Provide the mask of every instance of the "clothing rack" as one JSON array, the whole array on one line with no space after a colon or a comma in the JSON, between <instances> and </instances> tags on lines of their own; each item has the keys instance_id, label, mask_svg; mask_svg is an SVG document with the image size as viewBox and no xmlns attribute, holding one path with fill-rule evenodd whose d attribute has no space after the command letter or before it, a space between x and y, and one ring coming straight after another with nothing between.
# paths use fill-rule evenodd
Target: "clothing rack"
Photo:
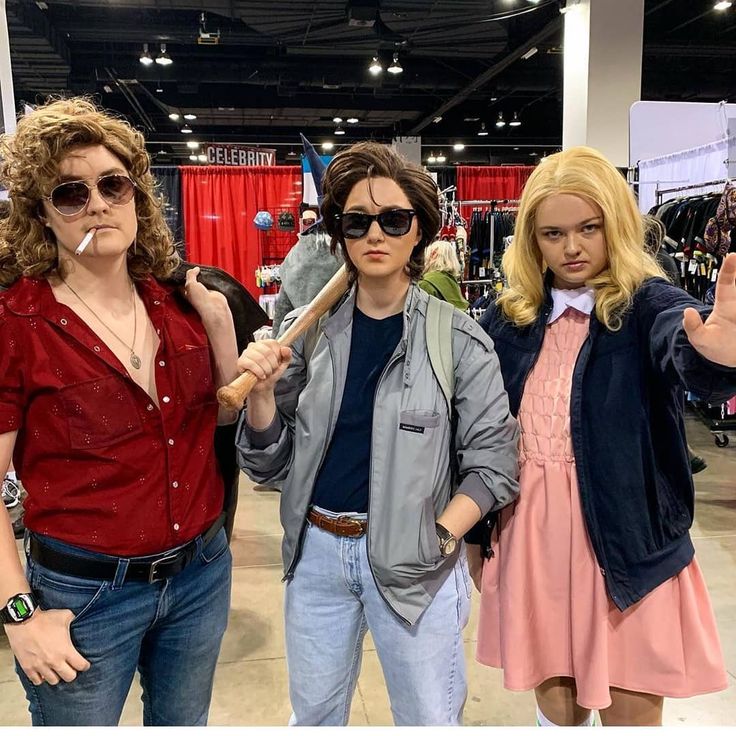
<instances>
[{"instance_id":1,"label":"clothing rack","mask_svg":"<svg viewBox=\"0 0 736 736\"><path fill-rule=\"evenodd\" d=\"M457 203L458 206L476 206L487 205L494 207L499 204L519 204L520 200L516 199L493 199L491 200L459 200Z\"/></svg>"},{"instance_id":2,"label":"clothing rack","mask_svg":"<svg viewBox=\"0 0 736 736\"><path fill-rule=\"evenodd\" d=\"M662 196L668 194L696 189L700 189L708 187L715 187L725 185L730 180L726 179L721 180L716 180L695 184L690 184L672 188L662 189L663 190L657 189L655 192L655 196L657 205L662 204Z\"/></svg>"}]
</instances>

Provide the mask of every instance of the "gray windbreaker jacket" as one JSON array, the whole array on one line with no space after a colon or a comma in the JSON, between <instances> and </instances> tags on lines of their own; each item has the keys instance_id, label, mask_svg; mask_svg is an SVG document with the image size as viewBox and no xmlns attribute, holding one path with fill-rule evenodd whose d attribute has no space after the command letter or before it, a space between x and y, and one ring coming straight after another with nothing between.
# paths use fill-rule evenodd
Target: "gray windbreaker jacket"
<instances>
[{"instance_id":1,"label":"gray windbreaker jacket","mask_svg":"<svg viewBox=\"0 0 736 736\"><path fill-rule=\"evenodd\" d=\"M452 331L455 372L454 434L447 404L430 364L425 341L425 316L429 295L411 285L405 304L403 336L380 377L376 392L372 434L367 543L369 561L378 589L393 612L410 625L416 622L454 566L459 552L445 559L441 557L434 523L457 489L475 500L484 514L507 505L518 495L517 472L518 426L510 411L492 341L472 319L456 309ZM322 325L322 333L307 366L304 358L302 337L292 347L293 359L276 388L277 415L270 427L260 433L251 429L242 415L237 438L239 464L253 481L282 487L280 518L285 533L282 546L285 580L295 575L314 483L331 439L341 405L350 351L355 295L354 287ZM287 316L281 329L287 328L300 309Z\"/></svg>"}]
</instances>

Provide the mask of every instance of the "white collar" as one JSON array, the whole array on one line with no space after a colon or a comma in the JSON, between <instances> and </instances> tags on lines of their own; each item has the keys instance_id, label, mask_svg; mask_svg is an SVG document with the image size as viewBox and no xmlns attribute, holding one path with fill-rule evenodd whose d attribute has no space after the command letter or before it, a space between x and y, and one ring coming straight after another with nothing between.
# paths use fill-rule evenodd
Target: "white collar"
<instances>
[{"instance_id":1,"label":"white collar","mask_svg":"<svg viewBox=\"0 0 736 736\"><path fill-rule=\"evenodd\" d=\"M572 308L584 314L589 315L595 309L595 289L588 287L582 287L577 289L562 289L552 288L551 292L553 300L553 308L548 320L548 324L550 324L559 318L568 308Z\"/></svg>"}]
</instances>

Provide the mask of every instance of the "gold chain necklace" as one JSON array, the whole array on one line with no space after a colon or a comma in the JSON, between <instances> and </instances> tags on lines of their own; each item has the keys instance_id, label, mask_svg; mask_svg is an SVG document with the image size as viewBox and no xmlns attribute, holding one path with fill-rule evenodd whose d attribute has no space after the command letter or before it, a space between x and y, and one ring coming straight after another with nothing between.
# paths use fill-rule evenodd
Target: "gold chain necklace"
<instances>
[{"instance_id":1,"label":"gold chain necklace","mask_svg":"<svg viewBox=\"0 0 736 736\"><path fill-rule=\"evenodd\" d=\"M142 364L140 357L135 352L135 345L137 333L137 311L135 299L135 286L131 281L131 290L134 313L134 327L133 344L131 347L119 337L99 316L71 286L66 281L59 273L59 278L72 293L114 337L130 351L129 361L133 368L140 369Z\"/></svg>"}]
</instances>

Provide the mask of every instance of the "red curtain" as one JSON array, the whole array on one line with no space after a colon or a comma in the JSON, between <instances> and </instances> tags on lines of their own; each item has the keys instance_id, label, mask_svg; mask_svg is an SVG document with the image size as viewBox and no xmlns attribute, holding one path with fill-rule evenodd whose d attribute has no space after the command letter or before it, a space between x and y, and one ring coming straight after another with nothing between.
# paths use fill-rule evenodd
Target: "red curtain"
<instances>
[{"instance_id":1,"label":"red curtain","mask_svg":"<svg viewBox=\"0 0 736 736\"><path fill-rule=\"evenodd\" d=\"M219 267L233 275L257 298L262 293L255 284L255 270L262 262L263 233L254 226L253 219L258 211L265 210L271 214L276 228L279 212L286 210L292 211L301 203L302 179L301 168L297 166L277 166L271 167L183 166L181 170L184 234L188 259L193 262Z\"/></svg>"},{"instance_id":2,"label":"red curtain","mask_svg":"<svg viewBox=\"0 0 736 736\"><path fill-rule=\"evenodd\" d=\"M458 166L457 171L457 200L478 200L519 199L524 185L534 169L532 166ZM462 208L462 214L467 220L472 210L472 206Z\"/></svg>"}]
</instances>

